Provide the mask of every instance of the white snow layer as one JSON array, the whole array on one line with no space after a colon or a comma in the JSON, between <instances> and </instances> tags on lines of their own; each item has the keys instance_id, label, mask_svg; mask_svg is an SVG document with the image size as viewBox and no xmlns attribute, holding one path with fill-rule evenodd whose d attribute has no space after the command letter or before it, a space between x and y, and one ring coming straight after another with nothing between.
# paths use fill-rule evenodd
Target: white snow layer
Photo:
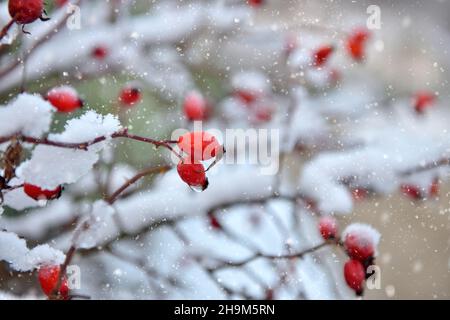
<instances>
[{"instance_id":1,"label":"white snow layer","mask_svg":"<svg viewBox=\"0 0 450 320\"><path fill-rule=\"evenodd\" d=\"M64 260L64 254L60 251L52 248L46 244L37 246L30 250L28 248L24 239L20 239L16 234L2 231L0 234L0 260L3 260L9 263L14 270L21 271L29 271L40 266L48 264L54 265L55 264L60 265Z\"/></svg>"},{"instance_id":2,"label":"white snow layer","mask_svg":"<svg viewBox=\"0 0 450 320\"><path fill-rule=\"evenodd\" d=\"M60 185L65 184L73 183L88 172L99 159L99 153L107 142L103 141L89 147L87 151L43 145L37 145L30 160L23 163L17 170L18 175L25 181L45 189L53 189ZM102 116L93 111L89 111L77 119L72 119L66 124L65 131L59 134L53 134L49 135L49 139L53 141L68 143L80 143L90 141L97 137L104 136L108 137L115 132L121 129L120 123L117 118L111 115Z\"/></svg>"},{"instance_id":3,"label":"white snow layer","mask_svg":"<svg viewBox=\"0 0 450 320\"><path fill-rule=\"evenodd\" d=\"M40 96L31 94L24 93L19 95L16 99L4 107L0 107L0 136L4 137L18 133L34 137L39 137L44 133L48 131L51 122L53 110L52 106Z\"/></svg>"}]
</instances>

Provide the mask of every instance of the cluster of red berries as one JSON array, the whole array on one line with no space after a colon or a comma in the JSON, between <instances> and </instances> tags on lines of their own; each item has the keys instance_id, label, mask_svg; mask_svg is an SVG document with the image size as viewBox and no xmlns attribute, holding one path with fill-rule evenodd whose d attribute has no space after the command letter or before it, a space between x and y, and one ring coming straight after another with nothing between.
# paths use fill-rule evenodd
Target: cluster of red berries
<instances>
[{"instance_id":1,"label":"cluster of red berries","mask_svg":"<svg viewBox=\"0 0 450 320\"><path fill-rule=\"evenodd\" d=\"M183 104L183 111L186 118L190 121L203 121L208 119L210 115L212 109L210 104L206 98L198 91L190 91L185 97Z\"/></svg>"},{"instance_id":2,"label":"cluster of red berries","mask_svg":"<svg viewBox=\"0 0 450 320\"><path fill-rule=\"evenodd\" d=\"M69 300L69 289L68 282L66 277L64 277L59 285L59 289L58 292L54 292L58 284L60 277L60 266L54 265L49 265L47 266L42 266L38 271L38 279L42 290L47 297L52 298L54 294L59 298L65 300Z\"/></svg>"},{"instance_id":3,"label":"cluster of red berries","mask_svg":"<svg viewBox=\"0 0 450 320\"><path fill-rule=\"evenodd\" d=\"M268 122L272 120L275 108L271 99L269 95L263 89L259 90L248 88L236 88L233 93L236 98L244 105L246 109L249 113L249 121L254 124L258 124Z\"/></svg>"},{"instance_id":4,"label":"cluster of red berries","mask_svg":"<svg viewBox=\"0 0 450 320\"><path fill-rule=\"evenodd\" d=\"M347 227L343 234L343 245L350 259L344 264L344 277L348 286L355 291L356 295L362 295L364 290L364 283L367 277L366 275L366 271L369 266L374 264L374 258L376 251L376 247L379 236L377 232L368 225L354 224ZM319 219L319 230L322 236L326 240L334 240L338 241L338 227L336 219L330 216L326 216Z\"/></svg>"},{"instance_id":5,"label":"cluster of red berries","mask_svg":"<svg viewBox=\"0 0 450 320\"><path fill-rule=\"evenodd\" d=\"M404 184L400 186L400 191L405 195L414 200L420 200L424 199L428 197L437 197L439 194L440 185L439 178L435 178L431 183L431 185L427 188L422 188L418 186L411 184Z\"/></svg>"},{"instance_id":6,"label":"cluster of red berries","mask_svg":"<svg viewBox=\"0 0 450 320\"><path fill-rule=\"evenodd\" d=\"M217 162L223 153L224 149L213 135L206 132L189 132L179 137L177 144L180 150L185 154L184 158L180 160L177 169L180 178L192 188L196 190L205 190L208 186L208 181L205 168L201 161L209 160L215 158Z\"/></svg>"}]
</instances>

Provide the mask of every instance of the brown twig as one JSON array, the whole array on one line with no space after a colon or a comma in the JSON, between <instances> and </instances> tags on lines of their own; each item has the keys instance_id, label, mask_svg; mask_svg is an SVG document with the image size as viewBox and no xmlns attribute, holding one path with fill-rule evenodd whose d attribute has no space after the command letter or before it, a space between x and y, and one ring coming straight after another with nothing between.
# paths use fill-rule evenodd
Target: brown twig
<instances>
[{"instance_id":1,"label":"brown twig","mask_svg":"<svg viewBox=\"0 0 450 320\"><path fill-rule=\"evenodd\" d=\"M136 175L129 179L112 194L105 199L109 204L113 204L120 196L125 190L142 178L149 175L157 173L164 173L171 169L171 166L165 165L167 166L157 167L152 167L145 169L138 173Z\"/></svg>"},{"instance_id":2,"label":"brown twig","mask_svg":"<svg viewBox=\"0 0 450 320\"><path fill-rule=\"evenodd\" d=\"M158 140L133 134L128 133L128 130L126 128L117 132L116 132L109 136L100 136L88 141L73 143L61 142L49 140L48 138L38 138L16 134L4 137L0 137L0 144L6 142L15 138L23 142L34 144L38 144L71 149L82 150L87 151L89 147L96 144L104 141L110 138L126 138L132 140L138 141L151 144L157 147L163 147L168 149L180 158L182 157L173 148L170 144L176 143L176 141L170 140Z\"/></svg>"}]
</instances>

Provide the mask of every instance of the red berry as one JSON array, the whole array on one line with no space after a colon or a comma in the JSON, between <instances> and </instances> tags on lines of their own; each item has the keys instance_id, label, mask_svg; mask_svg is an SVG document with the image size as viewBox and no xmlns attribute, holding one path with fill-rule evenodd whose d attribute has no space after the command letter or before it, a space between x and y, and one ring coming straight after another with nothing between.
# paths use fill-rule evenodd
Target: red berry
<instances>
[{"instance_id":1,"label":"red berry","mask_svg":"<svg viewBox=\"0 0 450 320\"><path fill-rule=\"evenodd\" d=\"M414 107L417 113L422 114L425 110L433 105L436 99L436 97L433 92L428 92L422 91L424 92L418 92L415 94L414 101Z\"/></svg>"},{"instance_id":2,"label":"red berry","mask_svg":"<svg viewBox=\"0 0 450 320\"><path fill-rule=\"evenodd\" d=\"M194 91L189 93L184 100L183 106L183 110L186 117L191 121L199 121L204 120L208 117L209 109L208 103L206 100L199 92Z\"/></svg>"},{"instance_id":3,"label":"red berry","mask_svg":"<svg viewBox=\"0 0 450 320\"><path fill-rule=\"evenodd\" d=\"M9 0L8 7L10 15L16 23L21 24L27 24L31 23L40 18L41 18L44 10L44 4L43 0Z\"/></svg>"},{"instance_id":4,"label":"red berry","mask_svg":"<svg viewBox=\"0 0 450 320\"><path fill-rule=\"evenodd\" d=\"M435 197L437 197L439 195L440 183L439 178L435 178L432 182L431 187L430 185L429 192L430 196Z\"/></svg>"},{"instance_id":5,"label":"red berry","mask_svg":"<svg viewBox=\"0 0 450 320\"><path fill-rule=\"evenodd\" d=\"M92 57L98 60L103 60L107 57L109 52L107 47L105 46L99 45L93 48L91 53Z\"/></svg>"},{"instance_id":6,"label":"red berry","mask_svg":"<svg viewBox=\"0 0 450 320\"><path fill-rule=\"evenodd\" d=\"M185 161L180 161L177 167L178 173L181 179L191 187L204 191L208 186L208 179L207 179L204 166L200 163L189 163L189 160Z\"/></svg>"},{"instance_id":7,"label":"red berry","mask_svg":"<svg viewBox=\"0 0 450 320\"><path fill-rule=\"evenodd\" d=\"M77 92L73 88L66 86L54 88L47 93L47 98L50 103L60 112L66 112L66 113L75 111L83 106L83 100L79 96Z\"/></svg>"},{"instance_id":8,"label":"red berry","mask_svg":"<svg viewBox=\"0 0 450 320\"><path fill-rule=\"evenodd\" d=\"M189 132L184 135L180 136L178 140L178 146L180 149L191 157L191 162L197 162L201 160L207 160L217 156L223 148L219 143L214 136L206 132Z\"/></svg>"},{"instance_id":9,"label":"red berry","mask_svg":"<svg viewBox=\"0 0 450 320\"><path fill-rule=\"evenodd\" d=\"M375 252L374 244L370 238L360 234L352 234L350 233L345 236L344 243L347 252L350 257L361 261L365 261L372 258L374 256Z\"/></svg>"},{"instance_id":10,"label":"red berry","mask_svg":"<svg viewBox=\"0 0 450 320\"><path fill-rule=\"evenodd\" d=\"M59 279L60 275L60 267L55 265L51 266L44 266L39 269L38 274L38 278L43 292L48 296L52 294L58 284ZM68 285L67 278L64 278L61 282L59 290L59 293L63 299L69 299L69 290Z\"/></svg>"},{"instance_id":11,"label":"red berry","mask_svg":"<svg viewBox=\"0 0 450 320\"><path fill-rule=\"evenodd\" d=\"M335 218L330 216L324 216L326 217L321 217L319 221L319 230L324 240L332 239L335 239L338 231L337 222Z\"/></svg>"},{"instance_id":12,"label":"red berry","mask_svg":"<svg viewBox=\"0 0 450 320\"><path fill-rule=\"evenodd\" d=\"M264 0L247 0L248 4L253 7L259 7L263 5L264 4Z\"/></svg>"},{"instance_id":13,"label":"red berry","mask_svg":"<svg viewBox=\"0 0 450 320\"><path fill-rule=\"evenodd\" d=\"M236 91L235 94L239 99L247 105L249 105L253 103L259 98L260 94L257 92L246 90L241 89Z\"/></svg>"},{"instance_id":14,"label":"red berry","mask_svg":"<svg viewBox=\"0 0 450 320\"><path fill-rule=\"evenodd\" d=\"M353 199L359 201L357 200L362 200L366 198L368 194L368 190L364 188L354 188L356 189L352 189L352 193Z\"/></svg>"},{"instance_id":15,"label":"red berry","mask_svg":"<svg viewBox=\"0 0 450 320\"><path fill-rule=\"evenodd\" d=\"M362 61L365 57L365 48L367 40L370 38L370 33L366 28L361 28L356 30L349 35L347 39L346 46L348 52L353 59L357 61Z\"/></svg>"},{"instance_id":16,"label":"red berry","mask_svg":"<svg viewBox=\"0 0 450 320\"><path fill-rule=\"evenodd\" d=\"M62 187L60 186L53 190L48 190L42 189L39 187L31 184L25 183L23 187L24 192L30 197L34 199L35 200L51 200L56 199L60 197L62 192Z\"/></svg>"},{"instance_id":17,"label":"red berry","mask_svg":"<svg viewBox=\"0 0 450 320\"><path fill-rule=\"evenodd\" d=\"M413 185L409 185L405 184L403 185L401 185L401 192L405 195L415 200L419 200L423 198L423 195L419 187Z\"/></svg>"},{"instance_id":18,"label":"red berry","mask_svg":"<svg viewBox=\"0 0 450 320\"><path fill-rule=\"evenodd\" d=\"M330 45L324 45L326 46L319 47L314 53L314 65L317 67L319 67L323 65L327 62L334 50L334 46Z\"/></svg>"},{"instance_id":19,"label":"red berry","mask_svg":"<svg viewBox=\"0 0 450 320\"><path fill-rule=\"evenodd\" d=\"M363 265L359 260L351 259L345 263L344 268L344 275L346 282L350 288L354 290L357 295L361 295L364 289L363 287L365 279L365 270Z\"/></svg>"},{"instance_id":20,"label":"red berry","mask_svg":"<svg viewBox=\"0 0 450 320\"><path fill-rule=\"evenodd\" d=\"M122 89L120 93L119 100L123 106L127 106L129 107L139 103L142 98L142 94L140 89L138 88L129 86Z\"/></svg>"}]
</instances>

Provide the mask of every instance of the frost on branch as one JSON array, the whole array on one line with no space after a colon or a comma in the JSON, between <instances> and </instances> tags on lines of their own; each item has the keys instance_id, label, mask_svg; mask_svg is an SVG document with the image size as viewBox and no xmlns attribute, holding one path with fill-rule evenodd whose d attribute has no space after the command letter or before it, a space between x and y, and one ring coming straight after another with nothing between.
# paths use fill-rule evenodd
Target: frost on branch
<instances>
[{"instance_id":1,"label":"frost on branch","mask_svg":"<svg viewBox=\"0 0 450 320\"><path fill-rule=\"evenodd\" d=\"M42 145L37 146L33 152L31 159L23 163L18 169L18 175L27 182L41 187L47 189L51 189L63 184L68 184L76 182L79 178L85 175L99 159L99 150L100 152L108 141L104 141L91 146L87 150L78 150ZM117 118L111 115L102 116L92 111L89 111L77 119L70 120L66 125L65 129L62 133L49 135L49 139L57 142L70 143L87 142L101 136L109 136L122 128Z\"/></svg>"},{"instance_id":2,"label":"frost on branch","mask_svg":"<svg viewBox=\"0 0 450 320\"><path fill-rule=\"evenodd\" d=\"M21 271L30 271L42 265L50 264L53 265L62 263L64 259L64 255L61 251L56 250L45 244L37 246L30 250L28 248L24 239L20 239L16 234L2 231L0 234L0 260L3 260L9 263L14 270Z\"/></svg>"},{"instance_id":3,"label":"frost on branch","mask_svg":"<svg viewBox=\"0 0 450 320\"><path fill-rule=\"evenodd\" d=\"M15 134L22 134L35 137L39 137L49 130L52 117L53 109L50 104L39 96L25 93L20 95L13 101L5 107L0 107L0 137L9 136Z\"/></svg>"}]
</instances>

